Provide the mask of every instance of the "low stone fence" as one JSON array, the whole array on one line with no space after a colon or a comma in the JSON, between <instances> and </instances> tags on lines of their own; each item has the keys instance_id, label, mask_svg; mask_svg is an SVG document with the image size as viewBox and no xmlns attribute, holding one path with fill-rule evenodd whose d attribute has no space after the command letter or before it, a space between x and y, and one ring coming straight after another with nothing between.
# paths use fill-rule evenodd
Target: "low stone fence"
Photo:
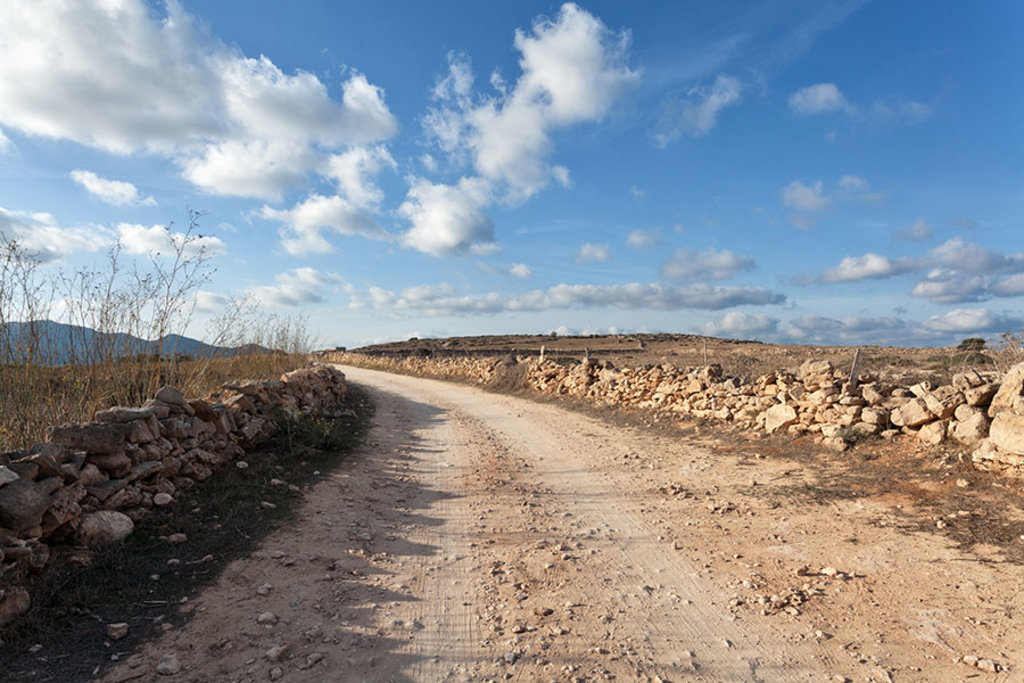
<instances>
[{"instance_id":1,"label":"low stone fence","mask_svg":"<svg viewBox=\"0 0 1024 683\"><path fill-rule=\"evenodd\" d=\"M115 407L96 412L93 422L50 427L48 441L21 452L0 453L0 625L29 609L30 597L27 588L32 576L50 563L52 547L71 546L87 552L130 535L136 522L153 508L173 505L176 494L210 477L220 468L243 457L246 449L268 440L282 418L334 415L343 408L347 389L344 374L331 366L317 365L284 374L279 380L248 380L224 384L220 391L201 399L186 399L179 390L166 386L141 407Z\"/></svg>"},{"instance_id":2,"label":"low stone fence","mask_svg":"<svg viewBox=\"0 0 1024 683\"><path fill-rule=\"evenodd\" d=\"M1024 472L1024 363L1015 366L1000 379L974 371L955 374L951 385L933 386L929 382L906 387L891 385L866 374L853 378L827 361L806 361L796 373L779 371L750 382L724 376L719 365L680 369L668 364L620 369L610 362L586 358L576 364L535 357L442 358L415 356L400 358L353 353L329 354L331 361L412 374L492 384L513 371L518 382L543 394L569 396L601 403L731 423L741 428L796 435L810 435L825 447L841 451L857 440L876 435L890 439L902 434L935 446L949 441L971 449L976 467Z\"/></svg>"}]
</instances>

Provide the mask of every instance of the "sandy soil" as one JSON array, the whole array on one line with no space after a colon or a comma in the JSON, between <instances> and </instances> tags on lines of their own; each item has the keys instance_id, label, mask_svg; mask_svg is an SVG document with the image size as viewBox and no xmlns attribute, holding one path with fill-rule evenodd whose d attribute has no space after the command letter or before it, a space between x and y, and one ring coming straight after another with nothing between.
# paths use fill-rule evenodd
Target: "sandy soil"
<instances>
[{"instance_id":1,"label":"sandy soil","mask_svg":"<svg viewBox=\"0 0 1024 683\"><path fill-rule=\"evenodd\" d=\"M375 426L362 452L313 487L299 524L275 534L251 559L231 565L216 585L185 606L194 614L183 629L169 631L109 672L104 681L152 680L162 659L180 681L698 680L711 681L890 681L1022 680L1022 568L983 546L960 551L941 534L912 531L899 501L859 497L816 504L791 492L815 487L815 472L797 463L740 449L723 456L707 441L624 427L561 408L464 386L345 367L350 380L367 387L377 404Z\"/></svg>"}]
</instances>

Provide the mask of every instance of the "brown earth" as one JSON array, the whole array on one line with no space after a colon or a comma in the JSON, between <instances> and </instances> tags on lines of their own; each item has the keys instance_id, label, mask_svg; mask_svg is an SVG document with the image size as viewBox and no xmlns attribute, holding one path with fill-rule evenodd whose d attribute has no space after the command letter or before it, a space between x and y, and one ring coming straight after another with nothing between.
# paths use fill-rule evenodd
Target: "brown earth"
<instances>
[{"instance_id":1,"label":"brown earth","mask_svg":"<svg viewBox=\"0 0 1024 683\"><path fill-rule=\"evenodd\" d=\"M1024 516L1012 488L989 474L958 472L956 465L904 458L903 470L818 452L777 453L772 440L632 427L542 403L450 383L344 367L350 380L366 387L377 404L375 425L362 451L311 490L299 523L274 534L254 556L230 565L217 584L186 605L192 616L108 672L105 681L153 680L159 661L182 669L166 681L692 680L723 681L851 680L872 681L1019 680L1024 649L1021 551Z\"/></svg>"}]
</instances>

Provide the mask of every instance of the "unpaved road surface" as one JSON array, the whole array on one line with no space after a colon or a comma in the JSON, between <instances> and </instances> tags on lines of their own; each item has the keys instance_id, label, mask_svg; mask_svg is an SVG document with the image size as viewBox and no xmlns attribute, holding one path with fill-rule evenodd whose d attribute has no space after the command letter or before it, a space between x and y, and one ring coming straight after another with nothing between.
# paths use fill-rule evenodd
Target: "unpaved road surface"
<instances>
[{"instance_id":1,"label":"unpaved road surface","mask_svg":"<svg viewBox=\"0 0 1024 683\"><path fill-rule=\"evenodd\" d=\"M889 681L1020 680L1023 661L1021 568L992 556L955 549L940 535L901 529L899 502L856 498L817 504L789 493L814 487L813 475L795 462L748 453L712 455L706 443L661 432L619 426L560 408L459 385L345 367L349 380L366 387L377 404L375 426L361 452L313 487L298 523L273 535L250 559L230 565L217 584L183 606L194 616L110 670L104 680L251 681L592 681ZM167 678L154 674L161 659L181 671Z\"/></svg>"}]
</instances>

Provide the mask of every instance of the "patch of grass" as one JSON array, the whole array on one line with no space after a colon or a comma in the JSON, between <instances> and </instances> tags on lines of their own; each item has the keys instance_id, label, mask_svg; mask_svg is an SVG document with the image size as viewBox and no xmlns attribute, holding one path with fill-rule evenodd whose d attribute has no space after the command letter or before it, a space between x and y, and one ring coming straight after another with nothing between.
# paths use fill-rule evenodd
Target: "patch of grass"
<instances>
[{"instance_id":1,"label":"patch of grass","mask_svg":"<svg viewBox=\"0 0 1024 683\"><path fill-rule=\"evenodd\" d=\"M33 607L24 618L0 631L0 680L75 681L88 679L113 659L124 657L141 643L161 633L162 624L181 625L189 616L178 610L184 598L191 599L213 582L231 561L247 556L271 533L291 520L302 501L303 489L316 482L319 473L333 469L362 442L370 423L373 407L362 393L353 387L349 404L356 416L333 419L305 419L284 423L272 441L246 455L247 469L230 466L189 491L179 492L175 504L168 509L156 509L138 524L126 542L98 553L88 568L75 568L56 561L64 568L48 570L33 589ZM106 640L106 624L126 621L131 627L127 638L113 643ZM185 532L189 542L177 546L166 542L168 534Z\"/></svg>"}]
</instances>

